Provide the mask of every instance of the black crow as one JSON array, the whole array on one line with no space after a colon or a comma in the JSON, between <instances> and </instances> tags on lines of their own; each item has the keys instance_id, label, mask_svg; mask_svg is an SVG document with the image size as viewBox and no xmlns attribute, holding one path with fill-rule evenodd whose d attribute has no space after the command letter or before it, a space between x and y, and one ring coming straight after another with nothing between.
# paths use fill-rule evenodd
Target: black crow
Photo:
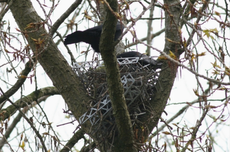
<instances>
[{"instance_id":1,"label":"black crow","mask_svg":"<svg viewBox=\"0 0 230 152\"><path fill-rule=\"evenodd\" d=\"M129 51L131 52L127 52L117 55L117 58L122 58L135 57L139 57L139 58L138 62L142 65L145 66L143 65L148 65L148 64L154 69L162 68L161 67L162 63L159 61L155 60L148 56L144 54L134 51Z\"/></svg>"},{"instance_id":2,"label":"black crow","mask_svg":"<svg viewBox=\"0 0 230 152\"><path fill-rule=\"evenodd\" d=\"M95 52L100 52L99 47L100 38L102 30L103 25L101 25L91 28L88 29L84 31L77 31L71 34L66 36L66 38L64 42L65 45L74 43L83 42L90 44L92 48L93 48ZM123 31L123 26L119 21L116 26L116 30L114 40L115 41L120 37Z\"/></svg>"}]
</instances>

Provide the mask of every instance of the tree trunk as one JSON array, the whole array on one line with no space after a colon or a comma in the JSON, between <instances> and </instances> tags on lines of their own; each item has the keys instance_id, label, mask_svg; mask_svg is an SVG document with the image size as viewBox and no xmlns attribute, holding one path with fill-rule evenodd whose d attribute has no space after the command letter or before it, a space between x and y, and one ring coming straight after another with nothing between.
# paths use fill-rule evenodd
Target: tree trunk
<instances>
[{"instance_id":1,"label":"tree trunk","mask_svg":"<svg viewBox=\"0 0 230 152\"><path fill-rule=\"evenodd\" d=\"M115 127L119 129L114 129L113 136L106 140L100 140L104 137L97 137L104 135L95 133L96 129L88 122L84 123L82 126L85 132L92 136L97 143L97 145L103 145L98 148L102 151L109 151L108 149L112 147L111 151L137 151L137 148L134 142L134 134L136 134L136 141L144 143L152 129L156 126L161 115L165 107L173 85L177 70L177 65L169 60L164 61L163 69L160 74L159 79L156 85L157 91L152 97L150 102L147 102L148 107L145 112L147 112L138 118L141 122L135 127L131 125L126 105L125 106L123 91L114 92L114 89L122 90L121 89L119 74L115 84L111 78L118 73L114 52L111 52L112 56L112 61L108 60L107 56L109 55L106 49L102 53L103 59L108 63L105 63L109 75L107 76L108 80L109 91L114 109L114 113L116 121ZM22 34L24 34L36 58L52 81L54 85L59 91L73 114L77 119L88 110L87 105L91 99L87 94L83 85L72 69L62 55L53 41L42 25L45 25L34 9L30 1L28 0L14 0L10 8L15 19L20 29ZM164 52L168 53L170 49L179 59L179 55L176 51L180 49L179 21L181 11L181 7L178 0L165 0L164 3L166 17L165 18L166 40ZM110 70L111 67L117 70ZM110 62L113 66L109 66ZM133 127L135 129L133 134ZM119 104L115 103L119 101ZM115 145L111 145L112 142Z\"/></svg>"},{"instance_id":2,"label":"tree trunk","mask_svg":"<svg viewBox=\"0 0 230 152\"><path fill-rule=\"evenodd\" d=\"M139 139L143 138L144 140L148 138L149 133L156 127L163 111L164 111L166 105L177 73L178 65L169 60L165 59L156 85L156 92L152 97L150 103L146 103L148 108L145 110L146 114L141 116L139 119L142 121L136 129L137 130ZM165 11L165 45L164 52L168 54L170 50L171 51L176 55L179 60L179 55L178 50L182 49L181 48L180 43L181 41L179 29L179 24L181 12L181 6L179 0L166 0L164 1Z\"/></svg>"},{"instance_id":3,"label":"tree trunk","mask_svg":"<svg viewBox=\"0 0 230 152\"><path fill-rule=\"evenodd\" d=\"M53 41L43 26L45 24L38 15L33 7L31 2L28 0L14 0L10 8L13 15L22 33L26 38L36 58L42 66L45 71L49 77L52 81L55 87L57 88L67 104L69 108L75 117L78 118L87 110L85 106L90 99L87 95L84 88L79 79L74 72L62 55ZM84 126L88 126L86 125L90 123L85 123ZM87 133L87 128L90 128L89 127L85 127Z\"/></svg>"}]
</instances>

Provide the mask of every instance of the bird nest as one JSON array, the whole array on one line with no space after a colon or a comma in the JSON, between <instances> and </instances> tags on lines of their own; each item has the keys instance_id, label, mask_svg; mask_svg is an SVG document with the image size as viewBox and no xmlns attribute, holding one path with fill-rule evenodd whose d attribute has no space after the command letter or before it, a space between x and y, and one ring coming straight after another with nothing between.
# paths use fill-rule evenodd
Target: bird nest
<instances>
[{"instance_id":1,"label":"bird nest","mask_svg":"<svg viewBox=\"0 0 230 152\"><path fill-rule=\"evenodd\" d=\"M74 64L73 68L76 73L80 78L88 94L92 99L89 104L87 102L88 109L79 119L79 123L80 125L88 121L94 126L101 126L97 129L103 130L112 127L114 123L114 119L112 115L112 108L107 86L105 69L102 61L96 60L95 61L83 62ZM144 115L148 104L151 99L156 91L155 85L157 81L159 71L154 70L156 69L148 64L143 66L139 61L139 57L131 57L127 58L117 58L121 77L121 81L124 89L124 94L130 115L133 125L135 124L139 116Z\"/></svg>"}]
</instances>

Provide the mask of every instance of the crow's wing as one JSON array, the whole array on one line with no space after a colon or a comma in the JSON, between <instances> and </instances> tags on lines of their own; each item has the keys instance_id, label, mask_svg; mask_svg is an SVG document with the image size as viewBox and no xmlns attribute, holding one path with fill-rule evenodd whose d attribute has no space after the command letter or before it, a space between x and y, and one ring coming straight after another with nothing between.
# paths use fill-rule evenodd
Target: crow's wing
<instances>
[{"instance_id":1,"label":"crow's wing","mask_svg":"<svg viewBox=\"0 0 230 152\"><path fill-rule=\"evenodd\" d=\"M95 52L100 52L99 49L99 45L101 33L103 25L101 25L91 28L88 29L84 31L77 31L71 34L67 35L65 40L64 43L65 45L74 43L83 42L87 43L91 45ZM116 26L116 31L114 39L115 41L119 38L122 33L123 29L124 26L122 25L118 22Z\"/></svg>"}]
</instances>

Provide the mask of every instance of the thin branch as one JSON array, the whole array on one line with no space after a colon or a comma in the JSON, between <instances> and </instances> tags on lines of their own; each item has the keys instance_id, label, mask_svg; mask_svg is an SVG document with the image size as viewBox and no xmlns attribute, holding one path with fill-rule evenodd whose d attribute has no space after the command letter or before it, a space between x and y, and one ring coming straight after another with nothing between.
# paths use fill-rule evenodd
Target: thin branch
<instances>
[{"instance_id":1,"label":"thin branch","mask_svg":"<svg viewBox=\"0 0 230 152\"><path fill-rule=\"evenodd\" d=\"M190 139L186 144L185 146L181 151L181 152L185 152L190 144L191 145L193 144L191 143L195 140L196 136L197 133L202 123L202 122L207 114L207 113L209 110L208 105L207 108L205 108L201 117L199 121L198 119L196 126L195 126L193 131L192 134L191 138Z\"/></svg>"},{"instance_id":2,"label":"thin branch","mask_svg":"<svg viewBox=\"0 0 230 152\"><path fill-rule=\"evenodd\" d=\"M61 152L67 152L71 151L72 147L81 139L84 137L85 131L84 133L83 129L81 129L77 131L71 138L70 140L69 138L69 140L63 148L63 149L59 151Z\"/></svg>"},{"instance_id":3,"label":"thin branch","mask_svg":"<svg viewBox=\"0 0 230 152\"><path fill-rule=\"evenodd\" d=\"M143 18L145 17L138 19L140 20L159 20L166 19L162 17L156 18L152 18L148 17L150 18Z\"/></svg>"},{"instance_id":4,"label":"thin branch","mask_svg":"<svg viewBox=\"0 0 230 152\"><path fill-rule=\"evenodd\" d=\"M120 18L119 14L117 12L113 11L113 10L110 5L107 1L108 0L103 0L103 1L107 6L111 13L118 19Z\"/></svg>"},{"instance_id":5,"label":"thin branch","mask_svg":"<svg viewBox=\"0 0 230 152\"><path fill-rule=\"evenodd\" d=\"M36 92L35 91L28 95L20 99L15 102L14 105L12 105L11 105L4 109L0 110L0 120L4 120L8 118L8 117L12 115L16 112L17 108L14 106L15 104L18 107L22 108L32 104L32 103L34 103L32 102L37 100L37 98L41 98L41 97L54 95L59 94L59 91L54 87L48 87L40 89Z\"/></svg>"},{"instance_id":6,"label":"thin branch","mask_svg":"<svg viewBox=\"0 0 230 152\"><path fill-rule=\"evenodd\" d=\"M151 33L152 29L152 24L153 20L149 20L148 23L147 38L147 44L149 45L153 44L151 43L152 39ZM153 18L154 4L155 3L151 3L153 4L151 8L150 9L149 18ZM150 55L150 47L147 47L146 53L149 57ZM153 1L155 0L151 0Z\"/></svg>"},{"instance_id":7,"label":"thin branch","mask_svg":"<svg viewBox=\"0 0 230 152\"><path fill-rule=\"evenodd\" d=\"M15 127L21 119L22 118L22 114L20 112L14 119L10 126L8 127L4 135L4 138L1 139L0 144L0 149L2 149L2 148L7 141L7 140ZM26 107L21 111L24 113L26 113L29 109L30 108ZM39 97L38 102L41 102L47 99L47 97L44 98L44 97L41 98L40 99Z\"/></svg>"},{"instance_id":8,"label":"thin branch","mask_svg":"<svg viewBox=\"0 0 230 152\"><path fill-rule=\"evenodd\" d=\"M23 70L18 78L17 82L7 91L0 97L0 104L4 102L7 98L11 97L23 84L25 81L27 77L27 76L31 70L32 66L33 68L33 63L30 61L28 61L25 66L25 69Z\"/></svg>"},{"instance_id":9,"label":"thin branch","mask_svg":"<svg viewBox=\"0 0 230 152\"><path fill-rule=\"evenodd\" d=\"M20 112L22 116L27 122L31 127L39 139L43 147L42 147L45 151L46 152L47 152L47 149L45 144L42 138L42 137L39 132L35 127L33 124L26 116L20 109L21 108L9 99L7 99L15 108L16 109ZM1 94L2 93L4 96L4 93L0 87Z\"/></svg>"},{"instance_id":10,"label":"thin branch","mask_svg":"<svg viewBox=\"0 0 230 152\"><path fill-rule=\"evenodd\" d=\"M130 31L130 30L135 24L146 12L147 11L151 8L154 2L155 1L151 1L151 3L147 6L149 7L145 7L147 8L141 12L136 18L132 20L132 24L127 27L124 23L123 25L127 28L126 29L123 33L118 40L118 43L120 41L125 34L129 31Z\"/></svg>"},{"instance_id":11,"label":"thin branch","mask_svg":"<svg viewBox=\"0 0 230 152\"><path fill-rule=\"evenodd\" d=\"M1 22L4 16L7 12L9 9L9 4L7 7L7 3L3 3L1 8L0 15L0 20Z\"/></svg>"},{"instance_id":12,"label":"thin branch","mask_svg":"<svg viewBox=\"0 0 230 152\"><path fill-rule=\"evenodd\" d=\"M191 13L188 13L191 11L191 7L193 7L193 6L196 1L197 0L189 0L188 2L187 0L182 9L183 10L184 10L183 14L182 15L182 19L180 25L181 23L181 26L182 28L185 23L184 21L187 20L185 21L190 20L189 18L188 18ZM193 18L195 17L191 17L191 20Z\"/></svg>"},{"instance_id":13,"label":"thin branch","mask_svg":"<svg viewBox=\"0 0 230 152\"><path fill-rule=\"evenodd\" d=\"M177 64L178 65L186 69L190 72L194 74L195 75L207 80L212 82L216 84L230 85L230 83L226 82L221 82L215 79L210 78L200 74L194 71L181 63L179 61L172 58L167 54L164 52L158 49L153 47L146 44L142 41L138 39L137 40L136 39L137 43L141 43L142 44L150 47L154 50L155 50L160 53L170 61Z\"/></svg>"},{"instance_id":14,"label":"thin branch","mask_svg":"<svg viewBox=\"0 0 230 152\"><path fill-rule=\"evenodd\" d=\"M2 148L5 144L7 141L7 140L12 132L15 128L15 127L21 119L22 118L22 114L20 112L14 119L10 126L8 127L3 137L0 142L0 149L2 149ZM24 109L23 112L25 112Z\"/></svg>"},{"instance_id":15,"label":"thin branch","mask_svg":"<svg viewBox=\"0 0 230 152\"><path fill-rule=\"evenodd\" d=\"M65 44L65 46L67 50L67 52L70 56L71 61L71 65L74 65L72 64L76 62L76 61L74 57L74 56L69 48L69 46L68 48ZM57 36L59 37L62 42L64 42L64 41L60 33L58 32L56 32Z\"/></svg>"},{"instance_id":16,"label":"thin branch","mask_svg":"<svg viewBox=\"0 0 230 152\"><path fill-rule=\"evenodd\" d=\"M61 17L54 23L50 32L50 35L53 36L53 35L56 31L58 28L70 14L77 8L82 1L83 0L76 0L67 10L65 13L63 13Z\"/></svg>"},{"instance_id":17,"label":"thin branch","mask_svg":"<svg viewBox=\"0 0 230 152\"><path fill-rule=\"evenodd\" d=\"M93 150L96 146L96 144L97 143L93 142L88 145L84 147L79 151L82 152L88 152L92 151L92 148Z\"/></svg>"},{"instance_id":18,"label":"thin branch","mask_svg":"<svg viewBox=\"0 0 230 152\"><path fill-rule=\"evenodd\" d=\"M193 30L190 35L190 36L187 41L186 43L188 46L191 42L196 31L195 29L197 28L193 29ZM206 0L203 5L199 11L199 12L203 12L207 7L210 0ZM200 20L203 16L199 13L198 12L198 16L196 21L194 22L197 24L198 24Z\"/></svg>"},{"instance_id":19,"label":"thin branch","mask_svg":"<svg viewBox=\"0 0 230 152\"><path fill-rule=\"evenodd\" d=\"M7 13L11 6L14 0L0 0L0 4L1 2L5 2L8 3L8 6L4 9L1 10L0 17L0 21L2 21L2 19L6 13Z\"/></svg>"},{"instance_id":20,"label":"thin branch","mask_svg":"<svg viewBox=\"0 0 230 152\"><path fill-rule=\"evenodd\" d=\"M87 1L89 5L97 15L97 16L99 19L100 20L101 20L101 16L100 15L96 9L97 8L94 8L90 0L87 0Z\"/></svg>"},{"instance_id":21,"label":"thin branch","mask_svg":"<svg viewBox=\"0 0 230 152\"><path fill-rule=\"evenodd\" d=\"M157 36L158 36L164 32L165 32L165 29L163 29L151 35L151 40ZM133 42L135 43L131 43L125 46L125 49L135 45L139 43L138 41ZM140 41L146 41L147 39L147 37L140 39Z\"/></svg>"},{"instance_id":22,"label":"thin branch","mask_svg":"<svg viewBox=\"0 0 230 152\"><path fill-rule=\"evenodd\" d=\"M203 101L200 101L200 98L197 99L191 102L185 102L188 104L182 108L173 116L168 120L167 119L166 123L159 128L158 127L157 131L152 134L149 138L150 139L157 135L158 133L159 132L163 130L163 129L167 126L165 125L170 123L178 117L187 109L192 105L196 103L199 103ZM203 94L200 96L206 96L211 89L210 87L208 88L207 88Z\"/></svg>"}]
</instances>

